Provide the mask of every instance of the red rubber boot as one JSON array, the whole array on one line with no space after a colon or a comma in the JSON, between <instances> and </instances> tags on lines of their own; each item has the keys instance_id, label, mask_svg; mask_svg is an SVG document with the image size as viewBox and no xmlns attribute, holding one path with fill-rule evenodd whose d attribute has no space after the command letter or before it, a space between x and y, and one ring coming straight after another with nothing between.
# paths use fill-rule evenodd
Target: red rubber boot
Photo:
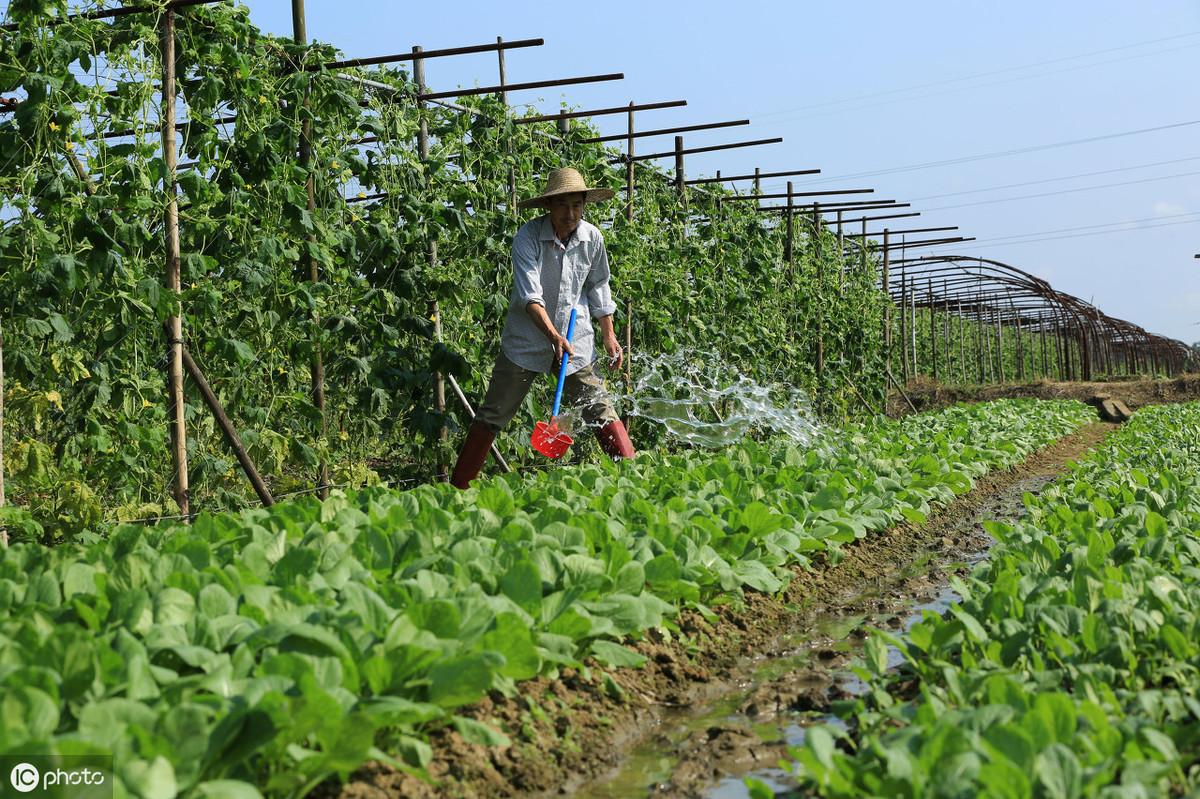
<instances>
[{"instance_id":1,"label":"red rubber boot","mask_svg":"<svg viewBox=\"0 0 1200 799\"><path fill-rule=\"evenodd\" d=\"M485 462L496 434L487 426L481 423L473 422L462 446L449 483L460 489L467 489L471 481L477 477Z\"/></svg>"},{"instance_id":2,"label":"red rubber boot","mask_svg":"<svg viewBox=\"0 0 1200 799\"><path fill-rule=\"evenodd\" d=\"M636 453L623 423L619 420L614 420L596 431L596 435L602 449L615 460L625 459L634 457Z\"/></svg>"}]
</instances>

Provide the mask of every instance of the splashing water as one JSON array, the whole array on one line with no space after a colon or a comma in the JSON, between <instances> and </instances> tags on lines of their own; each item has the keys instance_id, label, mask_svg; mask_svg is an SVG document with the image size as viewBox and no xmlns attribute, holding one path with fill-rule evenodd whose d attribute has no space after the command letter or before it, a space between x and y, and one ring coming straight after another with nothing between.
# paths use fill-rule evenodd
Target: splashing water
<instances>
[{"instance_id":1,"label":"splashing water","mask_svg":"<svg viewBox=\"0 0 1200 799\"><path fill-rule=\"evenodd\" d=\"M654 357L639 356L635 361L635 371L641 373L631 395L624 398L632 415L658 421L673 436L690 445L713 448L724 447L738 442L754 431L771 431L785 435L803 445L812 445L823 429L807 395L802 390L780 384L759 384L727 363L716 353L690 349Z\"/></svg>"}]
</instances>

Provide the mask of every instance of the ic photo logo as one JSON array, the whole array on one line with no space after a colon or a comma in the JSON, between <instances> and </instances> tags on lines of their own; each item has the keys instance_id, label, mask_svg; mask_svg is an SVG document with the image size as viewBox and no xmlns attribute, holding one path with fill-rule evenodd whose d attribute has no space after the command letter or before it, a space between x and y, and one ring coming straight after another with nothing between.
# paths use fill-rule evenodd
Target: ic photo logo
<instances>
[{"instance_id":1,"label":"ic photo logo","mask_svg":"<svg viewBox=\"0 0 1200 799\"><path fill-rule=\"evenodd\" d=\"M0 797L27 795L49 799L111 799L113 792L113 781L108 777L112 772L111 756L61 756L45 757L29 754L4 757L3 766L0 770ZM3 784L3 774L8 775L8 786Z\"/></svg>"},{"instance_id":2,"label":"ic photo logo","mask_svg":"<svg viewBox=\"0 0 1200 799\"><path fill-rule=\"evenodd\" d=\"M11 770L9 778L10 783L15 790L21 793L28 793L39 787L41 778L39 770L30 763L19 763Z\"/></svg>"}]
</instances>

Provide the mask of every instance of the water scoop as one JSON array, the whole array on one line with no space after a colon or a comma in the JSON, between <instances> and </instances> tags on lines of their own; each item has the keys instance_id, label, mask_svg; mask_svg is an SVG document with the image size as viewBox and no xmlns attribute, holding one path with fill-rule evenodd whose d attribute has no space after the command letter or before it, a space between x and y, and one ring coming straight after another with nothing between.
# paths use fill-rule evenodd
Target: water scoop
<instances>
[{"instance_id":1,"label":"water scoop","mask_svg":"<svg viewBox=\"0 0 1200 799\"><path fill-rule=\"evenodd\" d=\"M531 438L533 448L548 458L557 459L564 455L573 443L573 438L565 432L559 430L557 420L565 381L569 355L564 350L561 360L551 418L549 423L542 421L536 422ZM572 308L565 337L568 343L572 340L577 310Z\"/></svg>"}]
</instances>

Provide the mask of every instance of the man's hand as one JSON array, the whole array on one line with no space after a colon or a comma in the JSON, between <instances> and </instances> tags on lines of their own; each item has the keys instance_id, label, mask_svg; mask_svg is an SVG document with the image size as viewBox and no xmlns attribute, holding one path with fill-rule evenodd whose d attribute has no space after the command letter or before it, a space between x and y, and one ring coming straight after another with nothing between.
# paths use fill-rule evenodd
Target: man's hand
<instances>
[{"instance_id":1,"label":"man's hand","mask_svg":"<svg viewBox=\"0 0 1200 799\"><path fill-rule=\"evenodd\" d=\"M553 364L555 373L560 368L564 351L573 358L575 354L571 345L563 336L556 334L551 338L551 342L554 349L554 357Z\"/></svg>"},{"instance_id":2,"label":"man's hand","mask_svg":"<svg viewBox=\"0 0 1200 799\"><path fill-rule=\"evenodd\" d=\"M612 315L597 318L601 332L603 343L608 356L608 369L613 370L619 370L624 360L623 352L616 335Z\"/></svg>"},{"instance_id":3,"label":"man's hand","mask_svg":"<svg viewBox=\"0 0 1200 799\"><path fill-rule=\"evenodd\" d=\"M621 368L624 356L623 351L614 333L609 333L604 336L604 346L609 358L607 366L610 370L617 371Z\"/></svg>"}]
</instances>

